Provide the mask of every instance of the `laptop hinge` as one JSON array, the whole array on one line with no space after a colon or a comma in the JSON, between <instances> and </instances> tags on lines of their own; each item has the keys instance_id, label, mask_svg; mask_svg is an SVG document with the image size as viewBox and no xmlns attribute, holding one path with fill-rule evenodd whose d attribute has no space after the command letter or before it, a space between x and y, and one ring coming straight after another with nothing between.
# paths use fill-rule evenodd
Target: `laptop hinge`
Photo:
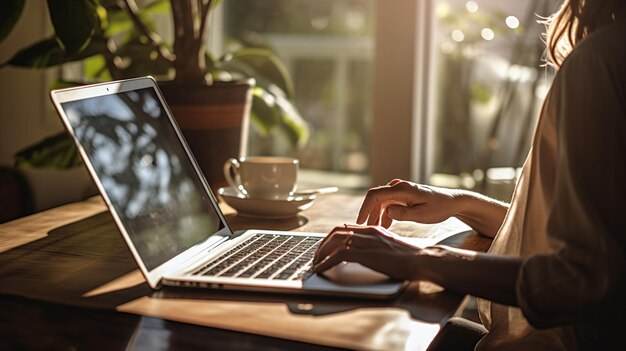
<instances>
[{"instance_id":1,"label":"laptop hinge","mask_svg":"<svg viewBox=\"0 0 626 351\"><path fill-rule=\"evenodd\" d=\"M181 267L184 271L188 271L188 268L195 265L200 261L206 259L207 253L226 242L232 237L228 235L224 235L217 239L218 235L213 234L213 240L209 239L210 243L205 242L197 247L193 248L193 253L187 251L181 255L190 256L186 259L180 260L176 260L175 264L171 264L171 265L167 272L177 272L181 271Z\"/></svg>"},{"instance_id":2,"label":"laptop hinge","mask_svg":"<svg viewBox=\"0 0 626 351\"><path fill-rule=\"evenodd\" d=\"M233 232L232 238L236 238L242 235L248 231L246 230L238 230Z\"/></svg>"}]
</instances>

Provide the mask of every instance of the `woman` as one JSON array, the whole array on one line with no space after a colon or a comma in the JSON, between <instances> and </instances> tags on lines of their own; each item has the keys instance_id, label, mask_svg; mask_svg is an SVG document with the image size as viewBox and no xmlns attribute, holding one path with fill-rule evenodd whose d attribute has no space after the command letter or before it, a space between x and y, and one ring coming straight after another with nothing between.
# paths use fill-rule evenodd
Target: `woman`
<instances>
[{"instance_id":1,"label":"woman","mask_svg":"<svg viewBox=\"0 0 626 351\"><path fill-rule=\"evenodd\" d=\"M438 188L397 180L369 190L356 221L371 226L358 228L335 228L323 242L314 260L316 272L322 272L342 261L356 261L398 279L433 281L444 288L477 296L482 326L468 321L454 321L446 325L431 345L432 349L473 349L477 341L476 349L561 349L565 350L622 348L620 323L616 322L626 308L626 0L566 0L549 21L547 40L549 60L559 70L543 106L529 156L524 165L510 206L472 192ZM454 215L480 233L495 238L488 254L437 246L420 250L397 241L383 229L396 220L436 223Z\"/></svg>"}]
</instances>

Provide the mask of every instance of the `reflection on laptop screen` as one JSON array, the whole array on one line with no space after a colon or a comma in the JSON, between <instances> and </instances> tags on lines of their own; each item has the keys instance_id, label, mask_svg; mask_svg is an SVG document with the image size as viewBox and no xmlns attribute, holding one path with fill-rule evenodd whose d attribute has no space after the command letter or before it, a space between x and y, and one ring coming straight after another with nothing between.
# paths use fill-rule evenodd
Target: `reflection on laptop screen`
<instances>
[{"instance_id":1,"label":"reflection on laptop screen","mask_svg":"<svg viewBox=\"0 0 626 351\"><path fill-rule=\"evenodd\" d=\"M151 270L189 248L203 241L223 227L222 223L192 166L153 88L146 88L138 90L85 99L61 104L100 181L143 261L147 269Z\"/></svg>"}]
</instances>

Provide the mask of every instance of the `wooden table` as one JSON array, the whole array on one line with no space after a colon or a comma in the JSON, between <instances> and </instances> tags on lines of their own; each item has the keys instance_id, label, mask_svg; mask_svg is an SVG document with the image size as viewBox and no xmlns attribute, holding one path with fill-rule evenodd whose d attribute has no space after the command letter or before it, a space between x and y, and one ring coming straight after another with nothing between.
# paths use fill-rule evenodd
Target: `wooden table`
<instances>
[{"instance_id":1,"label":"wooden table","mask_svg":"<svg viewBox=\"0 0 626 351\"><path fill-rule=\"evenodd\" d=\"M162 348L171 350L222 349L253 350L299 349L303 350L350 349L424 349L430 342L443 322L456 313L464 298L428 283L414 282L398 297L390 301L233 292L169 288L153 291L146 284L101 199L96 197L85 201L66 205L0 225L0 349L96 349L117 350ZM344 194L333 194L319 197L311 208L290 220L254 220L238 217L232 209L222 203L222 208L231 226L236 230L252 228L323 232L329 232L334 226L353 222L363 196ZM446 244L485 251L490 242L472 231L449 238ZM400 234L411 235L411 226L403 225L397 228Z\"/></svg>"}]
</instances>

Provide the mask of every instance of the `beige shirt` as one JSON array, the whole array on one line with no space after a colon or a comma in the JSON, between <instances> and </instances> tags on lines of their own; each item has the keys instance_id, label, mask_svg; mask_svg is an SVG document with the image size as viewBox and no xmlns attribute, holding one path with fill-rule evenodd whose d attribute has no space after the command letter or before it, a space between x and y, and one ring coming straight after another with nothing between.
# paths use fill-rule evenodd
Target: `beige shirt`
<instances>
[{"instance_id":1,"label":"beige shirt","mask_svg":"<svg viewBox=\"0 0 626 351\"><path fill-rule=\"evenodd\" d=\"M520 256L524 258L517 284L517 295L520 309L479 300L480 317L490 333L476 346L478 350L498 349L545 350L607 349L601 343L623 345L622 324L613 321L625 318L626 230L626 20L620 19L612 24L594 33L576 47L559 70L541 112L530 153L525 163L506 218L490 249L492 253Z\"/></svg>"}]
</instances>

